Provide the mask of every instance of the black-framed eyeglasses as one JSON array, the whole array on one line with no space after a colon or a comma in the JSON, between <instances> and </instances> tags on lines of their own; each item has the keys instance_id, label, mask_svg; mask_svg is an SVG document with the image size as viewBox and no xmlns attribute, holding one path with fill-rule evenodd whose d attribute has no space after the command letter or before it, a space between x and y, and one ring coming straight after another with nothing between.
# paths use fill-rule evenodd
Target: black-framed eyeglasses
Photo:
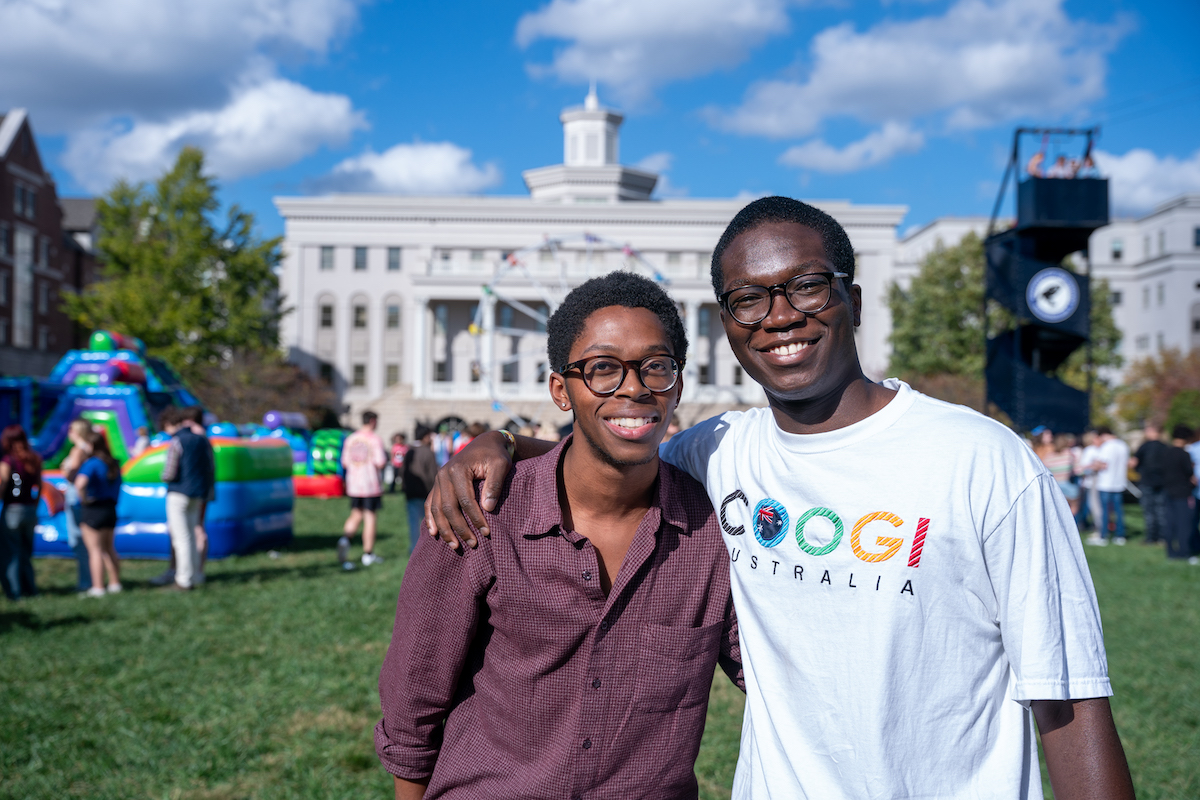
<instances>
[{"instance_id":1,"label":"black-framed eyeglasses","mask_svg":"<svg viewBox=\"0 0 1200 800\"><path fill-rule=\"evenodd\" d=\"M571 371L578 371L586 386L594 395L603 397L613 395L624 382L629 370L634 370L647 390L653 393L663 393L673 389L678 379L680 364L674 357L666 355L654 355L635 361L624 361L611 356L591 356L568 364L560 372L564 375Z\"/></svg>"},{"instance_id":2,"label":"black-framed eyeglasses","mask_svg":"<svg viewBox=\"0 0 1200 800\"><path fill-rule=\"evenodd\" d=\"M833 279L850 277L845 272L814 272L795 276L786 282L771 286L751 285L737 287L719 296L719 302L735 321L746 326L760 323L770 314L773 298L776 292L782 292L790 305L796 310L806 315L814 315L827 307L832 296L831 288Z\"/></svg>"}]
</instances>

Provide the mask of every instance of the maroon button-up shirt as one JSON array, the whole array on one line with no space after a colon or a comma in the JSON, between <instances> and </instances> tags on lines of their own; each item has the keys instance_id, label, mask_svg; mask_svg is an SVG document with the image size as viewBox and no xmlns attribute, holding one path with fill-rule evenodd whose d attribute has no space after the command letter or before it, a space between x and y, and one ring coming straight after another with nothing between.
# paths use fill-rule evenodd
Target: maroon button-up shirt
<instances>
[{"instance_id":1,"label":"maroon button-up shirt","mask_svg":"<svg viewBox=\"0 0 1200 800\"><path fill-rule=\"evenodd\" d=\"M487 515L491 539L480 537L478 550L453 550L422 535L401 585L393 637L379 678L383 717L375 731L376 751L388 772L406 779L430 778L426 798L693 798L698 795L694 767L703 731L711 683L717 663L743 689L737 628L730 591L728 554L712 507L701 485L669 464L660 463L655 501L640 523L608 596L602 591L596 550L587 539L563 527L555 473L570 438L545 456L521 462L514 468L497 513Z\"/></svg>"}]
</instances>

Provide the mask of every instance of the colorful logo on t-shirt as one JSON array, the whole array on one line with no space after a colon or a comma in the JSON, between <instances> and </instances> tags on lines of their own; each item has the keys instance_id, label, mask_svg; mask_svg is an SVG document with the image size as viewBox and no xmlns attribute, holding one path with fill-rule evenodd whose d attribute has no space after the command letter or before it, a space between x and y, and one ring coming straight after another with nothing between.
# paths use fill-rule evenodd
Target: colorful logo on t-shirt
<instances>
[{"instance_id":1,"label":"colorful logo on t-shirt","mask_svg":"<svg viewBox=\"0 0 1200 800\"><path fill-rule=\"evenodd\" d=\"M920 517L911 529L900 516L887 511L875 511L860 516L850 528L849 546L856 557L867 563L884 562L896 556L907 542L911 542L907 552L907 567L919 567L931 519ZM809 508L797 518L793 533L800 551L819 558L835 551L843 542L846 526L842 518L835 510L825 507ZM782 503L772 498L764 498L755 507L752 514L753 531L758 542L768 548L775 548L785 539L789 528L789 515ZM749 505L746 496L741 490L736 490L724 498L719 510L721 525L726 534L739 535L744 532L741 526L734 527L728 517L737 517L736 507Z\"/></svg>"},{"instance_id":2,"label":"colorful logo on t-shirt","mask_svg":"<svg viewBox=\"0 0 1200 800\"><path fill-rule=\"evenodd\" d=\"M773 547L780 543L786 535L789 519L786 509L777 501L767 498L758 503L753 513L753 528L756 539L766 547Z\"/></svg>"}]
</instances>

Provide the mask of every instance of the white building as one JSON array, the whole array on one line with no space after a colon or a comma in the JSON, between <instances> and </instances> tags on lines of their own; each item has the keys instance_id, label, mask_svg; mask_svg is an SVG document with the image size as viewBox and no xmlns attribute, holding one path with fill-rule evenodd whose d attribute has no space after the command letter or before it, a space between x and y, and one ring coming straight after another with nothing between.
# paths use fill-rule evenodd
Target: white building
<instances>
[{"instance_id":1,"label":"white building","mask_svg":"<svg viewBox=\"0 0 1200 800\"><path fill-rule=\"evenodd\" d=\"M350 408L349 422L368 406L381 414L381 431L411 430L413 421L457 416L501 425L514 415L555 425L570 421L548 400L544 325L535 317L588 277L623 267L659 273L683 312L690 342L680 416L686 424L724 409L765 403L761 388L743 376L723 335L709 273L711 251L729 221L745 203L736 199L650 200L657 175L618 164L621 115L601 106L592 91L583 106L563 111L564 163L524 172L528 197L425 197L362 195L275 198L286 229L281 284L290 313L285 318L280 336L293 361L332 379ZM843 201L814 201L845 227L855 248L865 307L857 341L864 366L876 378L886 372L890 326L885 294L895 271L896 227L907 211L904 206L862 206Z\"/></svg>"},{"instance_id":2,"label":"white building","mask_svg":"<svg viewBox=\"0 0 1200 800\"><path fill-rule=\"evenodd\" d=\"M1138 219L1119 219L1093 233L1088 243L1093 278L1109 282L1115 326L1123 333L1120 351L1126 365L1173 347L1185 352L1200 346L1200 195L1185 195L1161 204L1151 213ZM921 261L939 244L946 247L957 245L969 231L985 237L988 224L987 217L944 217L936 220L907 235L899 242L896 260L896 280L906 286L919 270Z\"/></svg>"}]
</instances>

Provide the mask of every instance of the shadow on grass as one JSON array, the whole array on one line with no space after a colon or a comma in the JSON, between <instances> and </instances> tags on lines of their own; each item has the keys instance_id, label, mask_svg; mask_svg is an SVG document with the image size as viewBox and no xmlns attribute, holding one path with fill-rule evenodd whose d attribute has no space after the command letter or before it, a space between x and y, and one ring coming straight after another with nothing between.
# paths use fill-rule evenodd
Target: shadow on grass
<instances>
[{"instance_id":1,"label":"shadow on grass","mask_svg":"<svg viewBox=\"0 0 1200 800\"><path fill-rule=\"evenodd\" d=\"M207 585L235 585L266 582L284 579L309 579L329 576L331 574L342 574L347 572L335 563L327 565L323 564L298 567L288 567L284 566L242 570L207 575L206 581Z\"/></svg>"},{"instance_id":2,"label":"shadow on grass","mask_svg":"<svg viewBox=\"0 0 1200 800\"><path fill-rule=\"evenodd\" d=\"M95 617L91 617L78 614L46 620L27 610L21 609L16 611L0 612L0 634L7 633L17 628L21 628L33 631L43 631L92 622L100 620Z\"/></svg>"},{"instance_id":3,"label":"shadow on grass","mask_svg":"<svg viewBox=\"0 0 1200 800\"><path fill-rule=\"evenodd\" d=\"M319 551L327 551L334 553L341 532L329 534L308 534L295 536L285 547L279 548L282 552L297 553Z\"/></svg>"}]
</instances>

